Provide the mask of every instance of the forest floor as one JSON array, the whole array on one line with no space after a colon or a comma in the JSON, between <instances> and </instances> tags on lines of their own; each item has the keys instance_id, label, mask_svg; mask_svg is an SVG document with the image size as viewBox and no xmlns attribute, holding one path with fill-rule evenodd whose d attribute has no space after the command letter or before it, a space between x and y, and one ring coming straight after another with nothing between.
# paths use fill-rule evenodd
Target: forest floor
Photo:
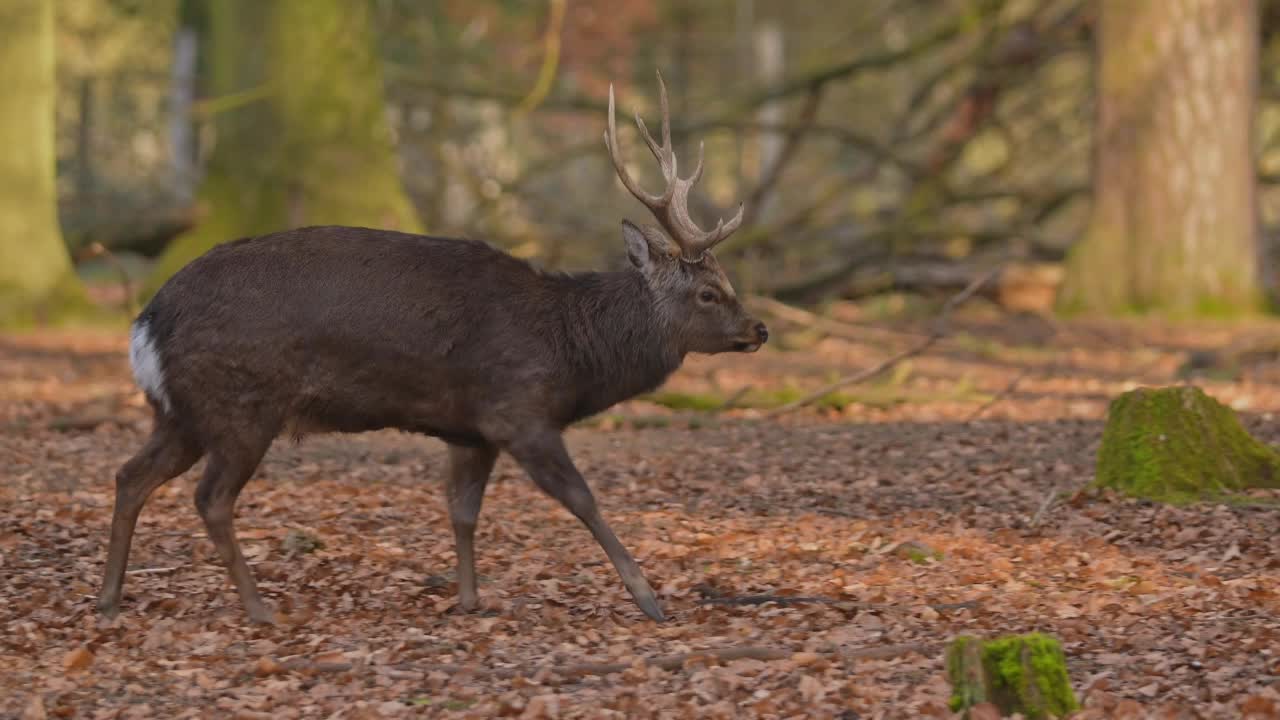
<instances>
[{"instance_id":1,"label":"forest floor","mask_svg":"<svg viewBox=\"0 0 1280 720\"><path fill-rule=\"evenodd\" d=\"M455 610L452 537L442 498L443 444L392 432L278 442L238 504L238 534L266 596L280 612L276 627L250 626L191 504L198 468L159 489L142 513L119 619L103 622L92 609L105 555L116 469L140 446L150 414L129 376L124 333L39 332L0 337L0 717L577 717L951 717L941 649L955 635L1045 631L1061 638L1085 717L1280 718L1280 495L1259 493L1255 502L1171 508L1086 491L1109 398L1133 386L1173 384L1190 351L1280 335L1280 325L1054 324L977 310L956 317L953 335L877 380L848 388L836 401L771 420L753 405L776 404L911 345L924 322L864 323L855 342L796 332L753 356L693 357L656 400L631 402L568 432L568 443L616 532L639 559L670 617L659 626L639 614L589 533L502 458L489 491L477 539L483 613ZM1265 351L1249 357L1235 376L1200 381L1207 392L1238 409L1256 436L1280 444L1280 362ZM749 408L695 413L730 399Z\"/></svg>"}]
</instances>

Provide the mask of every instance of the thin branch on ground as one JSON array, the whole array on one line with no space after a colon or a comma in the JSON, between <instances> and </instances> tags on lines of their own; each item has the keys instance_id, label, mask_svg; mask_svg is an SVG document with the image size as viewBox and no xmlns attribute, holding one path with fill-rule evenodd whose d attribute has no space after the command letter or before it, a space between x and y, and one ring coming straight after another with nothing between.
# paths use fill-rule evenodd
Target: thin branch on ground
<instances>
[{"instance_id":1,"label":"thin branch on ground","mask_svg":"<svg viewBox=\"0 0 1280 720\"><path fill-rule=\"evenodd\" d=\"M765 418L774 418L787 414L818 401L837 390L867 380L880 374L906 359L922 353L950 331L949 322L952 311L971 298L1003 269L1003 263L995 266L974 280L962 290L947 301L933 324L933 330L918 343L892 356L872 367L831 383L806 396L781 406L765 414Z\"/></svg>"},{"instance_id":2,"label":"thin branch on ground","mask_svg":"<svg viewBox=\"0 0 1280 720\"><path fill-rule=\"evenodd\" d=\"M171 573L184 568L191 567L185 564L176 566L162 567L138 568L125 571L127 575L158 575Z\"/></svg>"},{"instance_id":3,"label":"thin branch on ground","mask_svg":"<svg viewBox=\"0 0 1280 720\"><path fill-rule=\"evenodd\" d=\"M1037 511L1030 522L1030 528L1038 527L1049 510L1054 505L1058 495L1058 486L1055 482L1050 488L1041 503Z\"/></svg>"}]
</instances>

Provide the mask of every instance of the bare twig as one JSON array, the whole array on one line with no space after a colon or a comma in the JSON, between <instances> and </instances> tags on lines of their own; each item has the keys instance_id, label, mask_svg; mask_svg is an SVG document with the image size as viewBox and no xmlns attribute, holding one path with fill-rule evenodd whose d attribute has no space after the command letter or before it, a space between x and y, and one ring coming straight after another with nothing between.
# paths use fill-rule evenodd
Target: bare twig
<instances>
[{"instance_id":1,"label":"bare twig","mask_svg":"<svg viewBox=\"0 0 1280 720\"><path fill-rule=\"evenodd\" d=\"M561 41L566 5L566 0L550 0L550 15L544 41L545 47L543 61L533 89L516 107L513 114L518 117L527 114L538 106L548 95L552 87L559 64Z\"/></svg>"},{"instance_id":2,"label":"bare twig","mask_svg":"<svg viewBox=\"0 0 1280 720\"><path fill-rule=\"evenodd\" d=\"M164 567L139 568L125 571L129 575L142 575L146 574L157 575L171 573L190 566L185 564L176 566Z\"/></svg>"},{"instance_id":3,"label":"bare twig","mask_svg":"<svg viewBox=\"0 0 1280 720\"><path fill-rule=\"evenodd\" d=\"M726 399L716 410L716 412L724 412L734 408L741 399L754 388L750 385L744 385L737 390Z\"/></svg>"},{"instance_id":4,"label":"bare twig","mask_svg":"<svg viewBox=\"0 0 1280 720\"><path fill-rule=\"evenodd\" d=\"M951 312L968 300L1001 271L1003 264L995 266L974 280L962 290L947 301L934 322L932 331L918 343L892 356L872 367L831 383L808 395L781 406L765 414L766 418L775 418L806 406L823 398L832 392L869 379L891 368L903 360L924 352L949 331L949 321Z\"/></svg>"},{"instance_id":5,"label":"bare twig","mask_svg":"<svg viewBox=\"0 0 1280 720\"><path fill-rule=\"evenodd\" d=\"M1058 488L1057 483L1054 483L1046 494L1030 523L1031 528L1038 527L1041 522L1048 511L1054 504L1057 498L1058 492Z\"/></svg>"},{"instance_id":6,"label":"bare twig","mask_svg":"<svg viewBox=\"0 0 1280 720\"><path fill-rule=\"evenodd\" d=\"M784 144L775 161L766 171L765 175L745 203L746 209L744 224L748 226L754 225L767 197L777 184L794 156L806 134L808 128L814 121L822 99L822 85L814 85L810 89L803 106L798 114L797 122L787 133Z\"/></svg>"},{"instance_id":7,"label":"bare twig","mask_svg":"<svg viewBox=\"0 0 1280 720\"><path fill-rule=\"evenodd\" d=\"M80 259L87 259L101 257L118 273L124 296L124 309L131 317L137 310L132 283L128 271L116 256L101 243L95 241L86 246L79 254Z\"/></svg>"},{"instance_id":8,"label":"bare twig","mask_svg":"<svg viewBox=\"0 0 1280 720\"><path fill-rule=\"evenodd\" d=\"M964 423L969 423L975 421L988 410L993 407L1013 392L1021 381L1027 377L1032 371L1032 367L1028 366L1021 369L1005 387L976 409L965 419Z\"/></svg>"},{"instance_id":9,"label":"bare twig","mask_svg":"<svg viewBox=\"0 0 1280 720\"><path fill-rule=\"evenodd\" d=\"M865 342L870 335L919 336L921 334L908 331L883 328L869 325L858 325L837 320L802 309L767 296L757 295L747 298L747 304L779 319L793 324L816 328L832 336L853 342Z\"/></svg>"}]
</instances>

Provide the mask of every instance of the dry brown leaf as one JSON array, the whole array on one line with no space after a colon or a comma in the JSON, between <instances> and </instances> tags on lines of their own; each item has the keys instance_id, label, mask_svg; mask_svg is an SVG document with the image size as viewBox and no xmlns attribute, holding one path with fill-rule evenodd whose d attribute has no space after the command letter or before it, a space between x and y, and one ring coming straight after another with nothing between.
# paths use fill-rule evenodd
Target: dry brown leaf
<instances>
[{"instance_id":1,"label":"dry brown leaf","mask_svg":"<svg viewBox=\"0 0 1280 720\"><path fill-rule=\"evenodd\" d=\"M23 711L22 720L46 720L47 714L44 702L42 696L38 693L33 693L30 697Z\"/></svg>"},{"instance_id":2,"label":"dry brown leaf","mask_svg":"<svg viewBox=\"0 0 1280 720\"><path fill-rule=\"evenodd\" d=\"M89 667L93 662L95 658L94 654L85 646L80 646L67 652L63 658L63 665L64 671L71 673L80 671Z\"/></svg>"},{"instance_id":3,"label":"dry brown leaf","mask_svg":"<svg viewBox=\"0 0 1280 720\"><path fill-rule=\"evenodd\" d=\"M867 716L948 717L942 657L931 642L963 633L990 635L1039 629L1062 638L1073 677L1088 689L1081 718L1141 717L1264 718L1270 712L1280 635L1280 508L1216 506L1168 508L1080 491L1031 531L1026 520L1056 483L1088 482L1102 415L1066 420L1074 401L1111 395L1139 359L1104 345L1051 347L1063 373L1034 370L979 422L965 423L975 404L938 400L964 375L985 394L1006 385L1016 354L1000 368L946 351L920 359L903 389L923 398L877 406L853 403L843 416L800 415L782 422L705 422L693 428L676 412L644 427L634 406L622 407L616 431L575 427L567 440L606 517L661 593L670 621L655 626L637 612L589 532L535 488L509 457L498 460L476 537L482 611L458 612L452 534L443 492L448 450L440 443L395 433L315 437L274 446L238 504L237 527L262 589L287 623L267 628L251 626L191 503L197 470L157 489L142 512L122 616L107 624L91 612L114 500L111 477L146 437L146 424L102 423L91 431L53 433L47 423L112 394L134 398L125 338L56 340L36 334L0 340L0 451L9 471L0 487L0 511L0 602L12 613L0 619L0 697L26 698L38 686L49 704L48 717L113 717L125 714L375 718L386 712L445 717L614 717ZM885 349L821 344L803 360L781 353L695 359L671 383L693 393L712 369L725 387L808 387L878 361ZM1261 415L1280 412L1280 382L1248 387L1257 412L1243 419L1263 440L1280 442L1280 426ZM684 657L701 648L773 648L769 659L701 660L657 668L641 659ZM82 648L94 655L89 672L47 674L44 650ZM831 602L707 606L701 587L734 596L830 598ZM331 541L314 552L287 554L280 542L294 528ZM919 650L848 661L842 651L904 645ZM1203 337L1168 329L1150 347L1191 346ZM905 542L941 552L941 563L904 561ZM604 676L564 678L551 667L603 667ZM1209 390L1228 400L1238 386L1222 382Z\"/></svg>"},{"instance_id":4,"label":"dry brown leaf","mask_svg":"<svg viewBox=\"0 0 1280 720\"><path fill-rule=\"evenodd\" d=\"M991 703L985 702L974 705L969 708L968 716L970 720L1000 720L1003 716L998 707Z\"/></svg>"},{"instance_id":5,"label":"dry brown leaf","mask_svg":"<svg viewBox=\"0 0 1280 720\"><path fill-rule=\"evenodd\" d=\"M1280 703L1275 698L1258 695L1252 695L1243 699L1239 706L1239 710L1244 720L1277 720L1280 716Z\"/></svg>"}]
</instances>

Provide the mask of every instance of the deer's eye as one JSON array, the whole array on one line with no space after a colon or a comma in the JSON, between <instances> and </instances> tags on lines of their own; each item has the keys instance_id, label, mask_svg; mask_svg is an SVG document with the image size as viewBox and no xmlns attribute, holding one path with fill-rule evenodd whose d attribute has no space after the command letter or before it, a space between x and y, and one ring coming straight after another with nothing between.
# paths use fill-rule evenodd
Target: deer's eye
<instances>
[{"instance_id":1,"label":"deer's eye","mask_svg":"<svg viewBox=\"0 0 1280 720\"><path fill-rule=\"evenodd\" d=\"M704 289L699 292L699 301L705 304L711 304L716 302L717 298L716 294L711 289Z\"/></svg>"}]
</instances>

